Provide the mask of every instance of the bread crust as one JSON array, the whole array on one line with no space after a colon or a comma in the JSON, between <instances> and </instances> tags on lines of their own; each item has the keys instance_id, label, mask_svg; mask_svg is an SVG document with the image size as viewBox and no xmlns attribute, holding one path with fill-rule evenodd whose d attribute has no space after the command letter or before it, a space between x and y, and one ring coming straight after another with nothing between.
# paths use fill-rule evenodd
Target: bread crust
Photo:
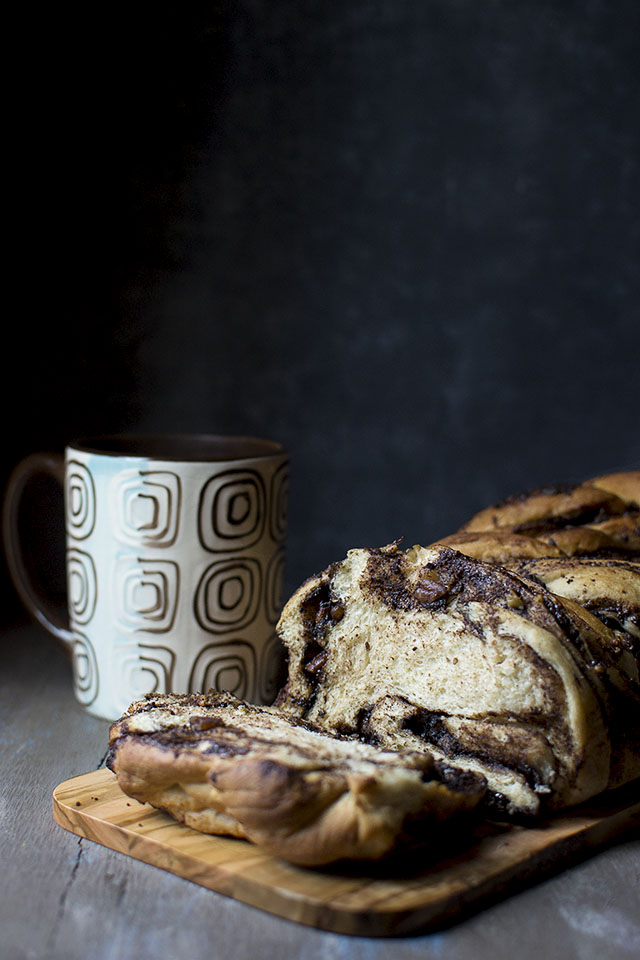
<instances>
[{"instance_id":1,"label":"bread crust","mask_svg":"<svg viewBox=\"0 0 640 960\"><path fill-rule=\"evenodd\" d=\"M477 513L461 529L471 532L505 529L533 536L567 526L583 525L624 513L627 508L626 502L611 492L595 487L589 483L543 488L510 497Z\"/></svg>"},{"instance_id":2,"label":"bread crust","mask_svg":"<svg viewBox=\"0 0 640 960\"><path fill-rule=\"evenodd\" d=\"M458 551L472 558L503 564L516 559L563 556L563 551L558 547L536 538L514 533L510 530L497 530L489 532L479 531L460 531L436 542L433 546L445 546Z\"/></svg>"},{"instance_id":3,"label":"bread crust","mask_svg":"<svg viewBox=\"0 0 640 960\"><path fill-rule=\"evenodd\" d=\"M463 525L457 535L490 533L532 538L539 542L537 546L527 545L520 540L521 557L544 554L533 552L545 542L552 551L558 550L570 556L586 553L613 551L640 553L640 470L601 476L581 484L548 487L510 497L479 512ZM493 559L500 562L497 549L491 557L491 546L484 555L474 554L482 559Z\"/></svg>"},{"instance_id":4,"label":"bread crust","mask_svg":"<svg viewBox=\"0 0 640 960\"><path fill-rule=\"evenodd\" d=\"M640 471L627 471L607 474L597 477L590 481L592 485L598 488L614 494L623 500L630 506L640 508Z\"/></svg>"}]
</instances>

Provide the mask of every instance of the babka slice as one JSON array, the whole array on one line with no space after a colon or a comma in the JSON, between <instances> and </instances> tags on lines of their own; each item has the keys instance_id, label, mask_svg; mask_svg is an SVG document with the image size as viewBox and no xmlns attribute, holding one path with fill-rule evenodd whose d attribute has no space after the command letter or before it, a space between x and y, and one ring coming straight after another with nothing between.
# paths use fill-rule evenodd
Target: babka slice
<instances>
[{"instance_id":1,"label":"babka slice","mask_svg":"<svg viewBox=\"0 0 640 960\"><path fill-rule=\"evenodd\" d=\"M383 548L350 550L346 559L307 581L287 603L277 629L289 652L289 680L275 703L281 709L329 730L356 736L381 747L402 750L425 749L444 761L485 776L496 806L510 813L536 814L543 802L551 809L573 804L639 775L640 690L624 659L630 653L618 644L613 632L571 600L552 594L545 586L496 565L477 560L446 547L400 549L396 543Z\"/></svg>"},{"instance_id":2,"label":"babka slice","mask_svg":"<svg viewBox=\"0 0 640 960\"><path fill-rule=\"evenodd\" d=\"M392 753L358 741L340 738L270 708L250 705L228 694L210 693L202 695L152 695L131 705L126 714L111 727L109 764L125 794L164 810L200 832L247 838L271 854L304 865L319 865L342 859L378 859L412 836L428 842L430 829L437 837L443 822L456 816L458 822L482 800L487 786L483 779L438 763L427 751Z\"/></svg>"}]
</instances>

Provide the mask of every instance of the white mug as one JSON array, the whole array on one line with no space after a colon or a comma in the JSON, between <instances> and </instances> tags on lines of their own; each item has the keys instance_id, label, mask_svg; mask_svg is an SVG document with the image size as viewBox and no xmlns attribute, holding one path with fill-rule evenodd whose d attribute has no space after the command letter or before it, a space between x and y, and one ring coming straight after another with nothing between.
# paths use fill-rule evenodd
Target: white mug
<instances>
[{"instance_id":1,"label":"white mug","mask_svg":"<svg viewBox=\"0 0 640 960\"><path fill-rule=\"evenodd\" d=\"M71 656L76 699L92 714L110 720L118 718L132 701L151 692L197 692L222 688L252 702L271 703L277 691L282 667L282 650L274 631L281 607L286 525L288 459L280 443L253 438L209 436L118 436L87 439L67 446L65 459L55 454L33 454L17 466L9 482L4 507L4 539L10 573L27 609L59 640ZM18 508L26 483L37 473L49 473L64 483L69 624L62 623L29 578L19 537Z\"/></svg>"}]
</instances>

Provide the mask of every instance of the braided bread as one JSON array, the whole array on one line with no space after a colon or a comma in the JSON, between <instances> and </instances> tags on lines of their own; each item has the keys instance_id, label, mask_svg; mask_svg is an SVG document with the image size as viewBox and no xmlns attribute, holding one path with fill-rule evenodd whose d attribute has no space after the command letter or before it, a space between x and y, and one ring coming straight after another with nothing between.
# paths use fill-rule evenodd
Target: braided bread
<instances>
[{"instance_id":1,"label":"braided bread","mask_svg":"<svg viewBox=\"0 0 640 960\"><path fill-rule=\"evenodd\" d=\"M462 527L458 534L497 532L508 533L537 539L568 555L607 551L640 552L640 471L611 474L580 484L547 487L510 497L479 512Z\"/></svg>"},{"instance_id":2,"label":"braided bread","mask_svg":"<svg viewBox=\"0 0 640 960\"><path fill-rule=\"evenodd\" d=\"M530 816L571 805L640 776L640 693L638 648L640 639L640 472L604 476L573 487L549 488L514 497L478 513L459 532L429 547L357 549L302 585L285 606L277 630L288 651L288 680L272 707L253 707L224 694L155 697L136 703L112 729L110 763L126 793L161 807L199 830L247 837L276 855L306 864L326 863L340 857L380 857L420 824L453 822L470 813Z\"/></svg>"}]
</instances>

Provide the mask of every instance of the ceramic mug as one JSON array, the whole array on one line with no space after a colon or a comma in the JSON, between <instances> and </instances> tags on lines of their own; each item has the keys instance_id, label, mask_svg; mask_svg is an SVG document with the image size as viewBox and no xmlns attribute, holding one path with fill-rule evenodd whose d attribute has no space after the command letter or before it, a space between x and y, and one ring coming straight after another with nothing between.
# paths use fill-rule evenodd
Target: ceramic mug
<instances>
[{"instance_id":1,"label":"ceramic mug","mask_svg":"<svg viewBox=\"0 0 640 960\"><path fill-rule=\"evenodd\" d=\"M152 692L202 692L211 688L228 690L242 698L263 704L274 700L282 664L281 647L274 630L280 612L286 527L288 459L280 443L254 438L210 436L121 436L87 439L70 445L64 458L55 454L33 454L17 466L9 482L4 505L4 538L10 572L26 608L60 641L72 658L75 697L92 714L110 720L119 717L133 700ZM19 537L18 510L24 487L36 473L54 475L64 486L69 624L61 622L29 577Z\"/></svg>"}]
</instances>

